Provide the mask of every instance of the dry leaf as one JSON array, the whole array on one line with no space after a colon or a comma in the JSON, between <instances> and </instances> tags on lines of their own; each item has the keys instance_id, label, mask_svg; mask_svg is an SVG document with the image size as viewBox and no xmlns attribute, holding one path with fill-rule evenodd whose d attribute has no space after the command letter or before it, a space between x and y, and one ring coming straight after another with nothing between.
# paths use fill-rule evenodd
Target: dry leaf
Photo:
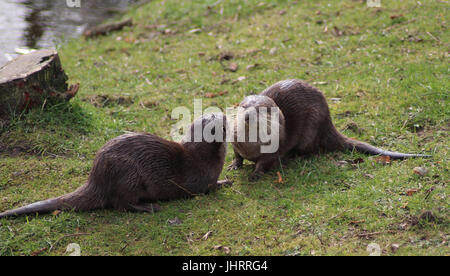
<instances>
[{"instance_id":1,"label":"dry leaf","mask_svg":"<svg viewBox=\"0 0 450 276\"><path fill-rule=\"evenodd\" d=\"M188 32L190 33L200 33L202 30L198 28L197 29L193 29Z\"/></svg>"},{"instance_id":2,"label":"dry leaf","mask_svg":"<svg viewBox=\"0 0 450 276\"><path fill-rule=\"evenodd\" d=\"M398 14L400 15L392 15L391 14L390 19L395 19L401 17L403 17L403 14Z\"/></svg>"},{"instance_id":3,"label":"dry leaf","mask_svg":"<svg viewBox=\"0 0 450 276\"><path fill-rule=\"evenodd\" d=\"M391 244L391 249L394 254L399 248L401 246L398 244Z\"/></svg>"},{"instance_id":4,"label":"dry leaf","mask_svg":"<svg viewBox=\"0 0 450 276\"><path fill-rule=\"evenodd\" d=\"M427 168L421 167L415 167L413 170L413 172L421 176L423 176L427 174L429 170Z\"/></svg>"},{"instance_id":5,"label":"dry leaf","mask_svg":"<svg viewBox=\"0 0 450 276\"><path fill-rule=\"evenodd\" d=\"M342 31L336 26L333 27L334 31L334 35L337 36L342 36L344 34L343 31Z\"/></svg>"},{"instance_id":6,"label":"dry leaf","mask_svg":"<svg viewBox=\"0 0 450 276\"><path fill-rule=\"evenodd\" d=\"M417 192L418 192L418 189L410 189L406 191L407 196L411 196Z\"/></svg>"},{"instance_id":7,"label":"dry leaf","mask_svg":"<svg viewBox=\"0 0 450 276\"><path fill-rule=\"evenodd\" d=\"M218 250L222 250L225 254L230 254L231 252L231 248L225 246L219 245L218 246L214 246L214 249Z\"/></svg>"},{"instance_id":8,"label":"dry leaf","mask_svg":"<svg viewBox=\"0 0 450 276\"><path fill-rule=\"evenodd\" d=\"M58 216L62 211L58 210L56 210L52 212L53 217L54 216Z\"/></svg>"},{"instance_id":9,"label":"dry leaf","mask_svg":"<svg viewBox=\"0 0 450 276\"><path fill-rule=\"evenodd\" d=\"M344 160L340 160L342 161L336 161L335 164L336 166L340 167L344 167L349 164L348 163L348 162Z\"/></svg>"},{"instance_id":10,"label":"dry leaf","mask_svg":"<svg viewBox=\"0 0 450 276\"><path fill-rule=\"evenodd\" d=\"M375 178L374 177L373 175L365 173L366 174L362 174L365 176L371 179Z\"/></svg>"},{"instance_id":11,"label":"dry leaf","mask_svg":"<svg viewBox=\"0 0 450 276\"><path fill-rule=\"evenodd\" d=\"M239 66L237 65L239 64L234 63L230 63L227 68L227 70L232 71L230 72L235 72L237 71Z\"/></svg>"},{"instance_id":12,"label":"dry leaf","mask_svg":"<svg viewBox=\"0 0 450 276\"><path fill-rule=\"evenodd\" d=\"M251 70L259 66L259 64L250 64L252 65L248 65L246 68L246 70L250 71Z\"/></svg>"},{"instance_id":13,"label":"dry leaf","mask_svg":"<svg viewBox=\"0 0 450 276\"><path fill-rule=\"evenodd\" d=\"M205 96L207 98L214 98L214 97L226 95L229 92L226 90L224 91L222 91L216 94L214 93L206 93Z\"/></svg>"},{"instance_id":14,"label":"dry leaf","mask_svg":"<svg viewBox=\"0 0 450 276\"><path fill-rule=\"evenodd\" d=\"M212 231L208 231L202 238L203 240L207 240L212 233Z\"/></svg>"},{"instance_id":15,"label":"dry leaf","mask_svg":"<svg viewBox=\"0 0 450 276\"><path fill-rule=\"evenodd\" d=\"M283 183L283 179L281 174L278 170L277 174L278 178L277 182L278 184L282 184Z\"/></svg>"},{"instance_id":16,"label":"dry leaf","mask_svg":"<svg viewBox=\"0 0 450 276\"><path fill-rule=\"evenodd\" d=\"M381 155L376 158L377 163L379 163L385 165L389 164L391 163L391 159L390 156L387 156Z\"/></svg>"},{"instance_id":17,"label":"dry leaf","mask_svg":"<svg viewBox=\"0 0 450 276\"><path fill-rule=\"evenodd\" d=\"M33 251L31 254L31 256L36 256L40 255L40 254L48 249L49 248L45 247L43 248L42 248L36 251Z\"/></svg>"},{"instance_id":18,"label":"dry leaf","mask_svg":"<svg viewBox=\"0 0 450 276\"><path fill-rule=\"evenodd\" d=\"M168 224L171 225L178 225L182 223L182 221L177 217L173 218L175 219L168 219Z\"/></svg>"}]
</instances>

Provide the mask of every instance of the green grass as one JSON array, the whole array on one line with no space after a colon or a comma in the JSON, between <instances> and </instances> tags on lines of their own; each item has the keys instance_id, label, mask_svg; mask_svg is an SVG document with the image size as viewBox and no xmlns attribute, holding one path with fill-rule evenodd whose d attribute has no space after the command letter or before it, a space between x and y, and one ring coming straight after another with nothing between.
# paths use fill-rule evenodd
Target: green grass
<instances>
[{"instance_id":1,"label":"green grass","mask_svg":"<svg viewBox=\"0 0 450 276\"><path fill-rule=\"evenodd\" d=\"M434 158L395 161L390 165L378 164L375 158L356 153L333 153L293 161L283 166L283 183L278 185L276 171L269 173L255 184L246 180L253 166L247 162L242 170L234 172L223 171L222 176L235 180L233 187L192 199L161 203L164 210L154 215L103 210L87 213L64 212L58 215L42 215L0 220L0 255L65 255L67 245L74 242L80 244L83 255L221 255L226 253L213 248L217 245L230 246L232 255L367 255L367 244L374 242L380 244L383 255L449 255L449 168L448 159L449 101L448 60L449 54L448 5L441 1L383 1L381 9L369 8L361 1L225 1L210 9L214 1L183 1L168 0L152 2L130 12L123 17L132 17L135 23L133 27L94 40L74 39L58 50L71 83L81 83L79 94L69 104L28 112L0 129L0 145L4 151L0 158L0 211L73 191L86 181L96 152L106 141L127 131L145 131L170 139L170 128L177 122L170 119L171 111L178 106L193 107L193 98L203 98L204 107L217 106L223 109L238 103L247 95L259 92L277 81L290 78L303 79L321 89L327 97L335 125L347 135L384 148L406 152L430 152ZM217 58L224 52L232 53L239 68L237 72L226 71ZM107 104L95 107L90 100L97 95L108 95L112 100ZM437 220L412 223L425 210L431 211ZM363 158L363 163L338 167L335 162ZM424 178L414 174L413 167L427 167L430 171ZM120 95L132 101L128 104L117 104L113 99ZM168 220L177 217L183 222L178 225L169 225ZM213 98L204 97L208 93L217 94L224 91L229 93ZM356 123L361 132L353 131L345 126ZM226 165L233 159L230 145ZM400 246L396 253L391 250L392 243ZM201 238L209 231L213 232L206 241ZM415 194L407 195L409 189L419 189ZM341 98L341 102L332 102L330 98ZM201 32L188 32L199 27ZM246 80L234 81L244 75Z\"/></svg>"}]
</instances>

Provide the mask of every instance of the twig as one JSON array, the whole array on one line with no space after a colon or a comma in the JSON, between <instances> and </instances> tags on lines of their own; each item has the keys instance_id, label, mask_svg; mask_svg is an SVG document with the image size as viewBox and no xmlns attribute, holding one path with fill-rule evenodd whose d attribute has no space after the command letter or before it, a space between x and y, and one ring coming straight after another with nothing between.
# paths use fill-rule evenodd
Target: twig
<instances>
[{"instance_id":1,"label":"twig","mask_svg":"<svg viewBox=\"0 0 450 276\"><path fill-rule=\"evenodd\" d=\"M385 232L381 232L382 231L378 232L366 233L358 234L358 237L367 237L365 238L377 235L384 233Z\"/></svg>"},{"instance_id":2,"label":"twig","mask_svg":"<svg viewBox=\"0 0 450 276\"><path fill-rule=\"evenodd\" d=\"M394 28L402 25L406 25L412 23L416 21L416 19L412 19L407 21L403 23L401 23L395 24L384 29L384 31L389 31Z\"/></svg>"},{"instance_id":3,"label":"twig","mask_svg":"<svg viewBox=\"0 0 450 276\"><path fill-rule=\"evenodd\" d=\"M196 194L191 192L187 189L181 186L175 182L173 180L169 179L169 182L173 183L173 184L187 193L192 196L197 196L200 194Z\"/></svg>"},{"instance_id":4,"label":"twig","mask_svg":"<svg viewBox=\"0 0 450 276\"><path fill-rule=\"evenodd\" d=\"M109 23L91 28L84 31L83 35L87 38L95 37L106 34L113 31L120 30L126 26L132 26L132 23L133 24L131 19L128 19L123 21L117 22Z\"/></svg>"}]
</instances>

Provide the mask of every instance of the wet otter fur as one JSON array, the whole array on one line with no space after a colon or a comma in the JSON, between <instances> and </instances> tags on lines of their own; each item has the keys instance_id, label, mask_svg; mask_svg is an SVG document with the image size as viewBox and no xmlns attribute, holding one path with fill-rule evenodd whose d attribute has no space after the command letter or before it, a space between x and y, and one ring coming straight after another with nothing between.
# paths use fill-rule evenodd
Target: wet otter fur
<instances>
[{"instance_id":1,"label":"wet otter fur","mask_svg":"<svg viewBox=\"0 0 450 276\"><path fill-rule=\"evenodd\" d=\"M181 143L171 142L154 135L145 133L131 133L120 136L109 141L98 151L90 174L87 183L71 193L55 198L34 203L21 208L0 213L0 217L15 216L24 214L47 213L57 210L89 211L90 210L111 208L120 210L154 212L160 209L154 202L184 198L206 193L217 189L227 182L217 181L223 167L226 153L226 143L224 139L209 143L203 140L199 142L192 142L185 138ZM225 135L226 117L222 114L208 114L196 120L191 126L191 138L195 125L201 125L202 129L215 123L214 131L219 125L224 126L219 131Z\"/></svg>"},{"instance_id":2,"label":"wet otter fur","mask_svg":"<svg viewBox=\"0 0 450 276\"><path fill-rule=\"evenodd\" d=\"M266 89L261 94L246 97L240 105L245 111L251 108L258 110L259 107L274 107L279 109L280 131L278 152L266 154L260 153L260 148L257 142L236 142L236 136L232 144L235 154L235 159L228 169L237 169L241 167L245 158L256 163L256 169L250 177L252 182L279 163L281 158L290 153L301 155L307 155L330 151L356 150L368 154L389 156L393 159L401 159L411 157L430 157L429 155L413 154L407 154L383 150L363 142L351 139L341 134L333 125L326 99L321 91L300 80L292 79L281 81Z\"/></svg>"}]
</instances>

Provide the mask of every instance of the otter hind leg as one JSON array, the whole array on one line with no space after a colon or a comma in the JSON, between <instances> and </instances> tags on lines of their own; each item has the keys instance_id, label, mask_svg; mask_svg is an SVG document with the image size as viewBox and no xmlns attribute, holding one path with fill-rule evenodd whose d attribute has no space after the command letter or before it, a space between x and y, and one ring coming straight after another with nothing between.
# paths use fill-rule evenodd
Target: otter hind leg
<instances>
[{"instance_id":1,"label":"otter hind leg","mask_svg":"<svg viewBox=\"0 0 450 276\"><path fill-rule=\"evenodd\" d=\"M243 166L243 162L244 160L242 156L235 150L234 149L235 157L232 163L228 166L228 170L237 170Z\"/></svg>"},{"instance_id":2,"label":"otter hind leg","mask_svg":"<svg viewBox=\"0 0 450 276\"><path fill-rule=\"evenodd\" d=\"M250 175L249 180L250 182L254 182L258 180L260 177L264 175L264 173L268 171L277 165L279 161L278 157L265 157L267 158L262 158L256 162L256 164L254 172Z\"/></svg>"}]
</instances>

